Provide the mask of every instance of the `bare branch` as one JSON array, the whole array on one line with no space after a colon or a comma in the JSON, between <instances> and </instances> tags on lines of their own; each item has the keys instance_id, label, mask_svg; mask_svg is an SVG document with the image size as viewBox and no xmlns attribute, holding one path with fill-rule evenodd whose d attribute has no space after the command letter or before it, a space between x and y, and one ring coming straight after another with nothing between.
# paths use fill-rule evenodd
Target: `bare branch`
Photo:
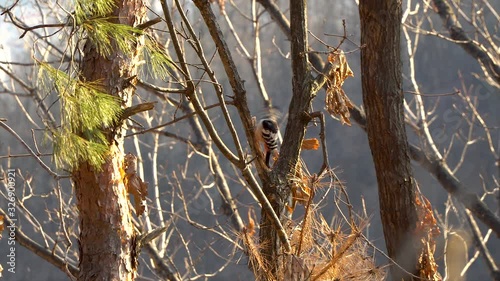
<instances>
[{"instance_id":1,"label":"bare branch","mask_svg":"<svg viewBox=\"0 0 500 281\"><path fill-rule=\"evenodd\" d=\"M16 229L16 241L21 245L56 267L62 271L66 273L71 280L76 280L75 276L77 276L79 272L77 266L70 263L66 260L60 257L49 249L42 246L28 237L18 226ZM0 211L0 215L1 213L9 225L15 225L5 213L1 208Z\"/></svg>"},{"instance_id":2,"label":"bare branch","mask_svg":"<svg viewBox=\"0 0 500 281\"><path fill-rule=\"evenodd\" d=\"M228 47L224 39L215 17L208 1L204 0L194 0L195 4L200 11L218 49L217 49L223 63L225 70L228 75L235 97L234 101L244 127L246 135L253 152L257 155L257 148L254 141L253 126L251 119L250 114L246 100L246 92L243 86L243 82L238 74L236 66L232 58ZM261 203L262 207L271 218L273 223L279 232L279 236L287 251L291 249L282 225L280 219L273 210L272 206L269 201L260 188L248 164L244 162L244 165L239 167L243 175L250 187ZM261 180L265 183L268 178L267 169L260 162L257 167Z\"/></svg>"},{"instance_id":3,"label":"bare branch","mask_svg":"<svg viewBox=\"0 0 500 281\"><path fill-rule=\"evenodd\" d=\"M479 251L483 257L490 271L490 275L492 276L493 280L497 281L500 280L500 272L491 255L485 244L484 244L482 235L478 226L474 218L469 210L466 210L467 221L468 221L471 228L475 244Z\"/></svg>"},{"instance_id":4,"label":"bare branch","mask_svg":"<svg viewBox=\"0 0 500 281\"><path fill-rule=\"evenodd\" d=\"M48 165L44 162L39 157L26 143L14 130L3 121L0 120L0 126L2 127L16 138L29 152L44 169L56 180L62 177L51 169Z\"/></svg>"},{"instance_id":5,"label":"bare branch","mask_svg":"<svg viewBox=\"0 0 500 281\"><path fill-rule=\"evenodd\" d=\"M476 194L470 193L466 187L453 175L446 162L436 159L429 159L425 154L425 153L415 146L410 145L410 152L411 158L420 164L424 168L433 175L444 188L447 191L456 198L480 220L488 227L492 229L499 238L500 236L500 220L479 198Z\"/></svg>"},{"instance_id":6,"label":"bare branch","mask_svg":"<svg viewBox=\"0 0 500 281\"><path fill-rule=\"evenodd\" d=\"M146 244L144 248L149 255L153 261L153 262L157 268L156 272L159 273L160 277L161 277L167 280L176 281L181 281L182 279L177 272L175 273L174 274L174 270L170 268L170 266L165 263L164 264L164 260L158 253L151 245L152 244Z\"/></svg>"},{"instance_id":7,"label":"bare branch","mask_svg":"<svg viewBox=\"0 0 500 281\"><path fill-rule=\"evenodd\" d=\"M450 32L450 37L454 40L461 41L460 46L470 55L479 62L486 75L495 83L494 86L500 89L500 66L497 60L479 43L470 38L462 28L454 13L446 0L433 0L434 7L441 18L445 27Z\"/></svg>"}]
</instances>

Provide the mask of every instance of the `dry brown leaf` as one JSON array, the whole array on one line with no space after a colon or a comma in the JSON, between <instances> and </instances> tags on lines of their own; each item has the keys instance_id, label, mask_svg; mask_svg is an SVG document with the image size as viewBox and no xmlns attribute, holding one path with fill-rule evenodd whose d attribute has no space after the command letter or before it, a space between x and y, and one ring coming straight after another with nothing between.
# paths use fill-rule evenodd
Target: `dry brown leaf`
<instances>
[{"instance_id":1,"label":"dry brown leaf","mask_svg":"<svg viewBox=\"0 0 500 281\"><path fill-rule=\"evenodd\" d=\"M124 170L125 174L124 179L124 183L126 187L128 192L134 196L134 205L136 210L137 216L141 215L145 212L146 208L146 198L148 194L148 183L142 181L142 180L137 174L137 157L130 153L125 156L124 163Z\"/></svg>"},{"instance_id":2,"label":"dry brown leaf","mask_svg":"<svg viewBox=\"0 0 500 281\"><path fill-rule=\"evenodd\" d=\"M253 210L254 209L249 209L248 212L248 220L249 220L247 225L246 225L244 230L249 236L253 236L255 233L255 222L252 216Z\"/></svg>"},{"instance_id":3,"label":"dry brown leaf","mask_svg":"<svg viewBox=\"0 0 500 281\"><path fill-rule=\"evenodd\" d=\"M318 150L319 146L319 140L316 138L310 138L308 139L304 139L302 143L301 148L305 150Z\"/></svg>"},{"instance_id":4,"label":"dry brown leaf","mask_svg":"<svg viewBox=\"0 0 500 281\"><path fill-rule=\"evenodd\" d=\"M334 116L339 116L342 124L351 125L349 109L353 108L354 106L342 88L344 81L349 77L354 77L354 75L348 64L345 56L342 50L331 51L328 57L328 62L332 65L332 69L328 74L326 96L325 103L327 111Z\"/></svg>"},{"instance_id":5,"label":"dry brown leaf","mask_svg":"<svg viewBox=\"0 0 500 281\"><path fill-rule=\"evenodd\" d=\"M418 222L415 231L421 245L422 252L421 252L418 260L420 271L420 277L425 279L438 281L442 279L437 269L438 267L434 257L436 246L435 238L440 235L440 231L433 213L432 206L427 198L417 191L416 199Z\"/></svg>"}]
</instances>

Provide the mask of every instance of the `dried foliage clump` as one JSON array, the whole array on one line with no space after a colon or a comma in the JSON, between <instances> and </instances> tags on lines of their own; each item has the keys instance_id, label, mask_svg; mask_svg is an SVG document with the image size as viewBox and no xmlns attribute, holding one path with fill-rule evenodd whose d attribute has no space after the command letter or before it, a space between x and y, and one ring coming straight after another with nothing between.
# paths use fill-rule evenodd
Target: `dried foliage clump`
<instances>
[{"instance_id":1,"label":"dried foliage clump","mask_svg":"<svg viewBox=\"0 0 500 281\"><path fill-rule=\"evenodd\" d=\"M283 255L284 261L276 277L262 277L262 272L271 272L264 263L259 251L259 246L253 236L254 220L249 216L249 223L242 233L244 243L250 257L251 269L263 280L385 280L385 270L376 267L374 258L370 253L369 247L361 233L365 222L355 223L351 221L347 224L338 219L329 224L318 210L318 205L313 202L315 192L322 188L331 187L331 183L323 181L323 177L309 174L305 166L302 162L298 167L298 171L294 176L293 184L295 188L293 195L293 205L288 207L288 211L293 211L297 202L304 206L304 214L300 220L291 220L287 227L292 251Z\"/></svg>"},{"instance_id":2,"label":"dried foliage clump","mask_svg":"<svg viewBox=\"0 0 500 281\"><path fill-rule=\"evenodd\" d=\"M132 194L134 197L134 206L138 217L146 211L146 200L148 193L148 183L144 182L137 174L137 157L129 152L124 158L123 169L124 174L123 176L125 185L129 194Z\"/></svg>"},{"instance_id":3,"label":"dried foliage clump","mask_svg":"<svg viewBox=\"0 0 500 281\"><path fill-rule=\"evenodd\" d=\"M292 192L291 201L287 205L287 211L292 214L297 204L297 203L301 204L305 206L311 200L312 187L319 181L316 175L311 176L307 170L304 163L302 161L297 164L297 169L295 169L295 174L291 178L291 194Z\"/></svg>"},{"instance_id":4,"label":"dried foliage clump","mask_svg":"<svg viewBox=\"0 0 500 281\"><path fill-rule=\"evenodd\" d=\"M260 252L260 246L258 242L258 237L254 234L256 234L255 227L255 219L254 221L255 214L253 210L249 209L248 214L248 218L249 222L244 228L241 234L242 239L245 246L247 256L249 257L249 268L255 271L255 276L259 276L263 275L266 276L266 280L273 280L272 274L270 273L269 268L265 263L265 259L261 256ZM265 273L263 274L257 274L258 269Z\"/></svg>"},{"instance_id":5,"label":"dried foliage clump","mask_svg":"<svg viewBox=\"0 0 500 281\"><path fill-rule=\"evenodd\" d=\"M440 231L433 213L432 207L428 199L424 197L421 193L417 192L416 200L418 221L415 231L416 236L419 237L418 242L422 251L419 256L418 262L419 266L420 277L430 280L442 280L442 279L438 271L438 266L434 258L434 254L436 249L436 243L435 238L440 235Z\"/></svg>"},{"instance_id":6,"label":"dried foliage clump","mask_svg":"<svg viewBox=\"0 0 500 281\"><path fill-rule=\"evenodd\" d=\"M353 108L354 106L342 88L344 81L349 77L354 77L353 71L350 69L343 51L339 50L335 50L330 53L328 57L328 61L332 66L332 68L328 74L325 106L330 115L335 116L339 116L342 124L351 125L349 109Z\"/></svg>"},{"instance_id":7,"label":"dried foliage clump","mask_svg":"<svg viewBox=\"0 0 500 281\"><path fill-rule=\"evenodd\" d=\"M302 279L292 279L286 278L283 280L384 280L385 272L375 266L373 257L368 254L368 249L366 244L362 238L360 227L355 224L350 224L349 229L342 229L342 223L339 221L332 225L327 223L325 219L310 205L305 216L309 218L308 220L304 219L301 223L305 223L304 228L296 227L292 234L292 245L294 249L294 255L290 258L301 262L287 263L289 267L285 268L284 275L289 278L298 271L295 265L302 264L302 276L307 277Z\"/></svg>"}]
</instances>

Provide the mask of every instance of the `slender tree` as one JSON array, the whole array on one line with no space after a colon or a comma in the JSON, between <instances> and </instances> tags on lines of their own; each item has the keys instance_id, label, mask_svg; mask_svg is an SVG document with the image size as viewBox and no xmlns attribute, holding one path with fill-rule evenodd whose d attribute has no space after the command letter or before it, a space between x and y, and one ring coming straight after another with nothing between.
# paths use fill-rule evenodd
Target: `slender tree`
<instances>
[{"instance_id":1,"label":"slender tree","mask_svg":"<svg viewBox=\"0 0 500 281\"><path fill-rule=\"evenodd\" d=\"M389 255L398 265L390 267L393 280L413 280L412 274L418 276L417 266L417 258L419 251L414 235L417 222L415 183L412 173L405 127L404 119L400 41L402 9L400 0L375 1L360 1L359 8L361 24L361 44L365 46L361 51L361 58L363 98L367 120L366 129L376 171L379 194L380 210L385 239Z\"/></svg>"}]
</instances>

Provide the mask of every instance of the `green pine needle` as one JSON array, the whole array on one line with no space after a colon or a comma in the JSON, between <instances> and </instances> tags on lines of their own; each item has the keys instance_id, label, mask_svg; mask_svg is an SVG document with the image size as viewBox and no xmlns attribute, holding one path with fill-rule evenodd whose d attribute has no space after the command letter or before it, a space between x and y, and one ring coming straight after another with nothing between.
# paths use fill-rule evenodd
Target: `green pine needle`
<instances>
[{"instance_id":1,"label":"green pine needle","mask_svg":"<svg viewBox=\"0 0 500 281\"><path fill-rule=\"evenodd\" d=\"M54 151L56 165L60 168L67 168L72 171L83 162L87 162L99 170L104 162L108 150L109 144L103 129L115 126L122 112L120 98L113 96L103 91L99 81L89 82L82 81L75 75L68 74L45 63L40 63L40 68L42 80L40 84L47 92L56 91L60 99L60 109L61 123L59 128L55 131L51 131L54 138ZM110 56L118 51L129 53L137 42L137 38L144 32L131 26L112 22L116 19L111 16L116 5L114 0L76 0L74 16L79 31L72 34L82 37L86 36L96 47L98 53L102 56ZM165 58L159 57L160 65L165 63Z\"/></svg>"},{"instance_id":2,"label":"green pine needle","mask_svg":"<svg viewBox=\"0 0 500 281\"><path fill-rule=\"evenodd\" d=\"M144 56L148 72L152 74L155 79L160 79L164 80L171 75L170 70L174 67L174 63L164 48L157 42L152 38L146 37L144 52Z\"/></svg>"},{"instance_id":3,"label":"green pine needle","mask_svg":"<svg viewBox=\"0 0 500 281\"><path fill-rule=\"evenodd\" d=\"M77 23L81 23L93 17L103 17L112 13L114 7L116 6L115 1L111 0L75 0L75 15Z\"/></svg>"},{"instance_id":4,"label":"green pine needle","mask_svg":"<svg viewBox=\"0 0 500 281\"><path fill-rule=\"evenodd\" d=\"M103 56L110 56L116 49L114 43L118 49L125 53L130 52L137 39L137 34L142 34L142 31L133 27L123 24L111 23L108 18L102 17L100 18L94 18L86 20L82 24L83 29L85 30L89 38L96 46L98 53Z\"/></svg>"},{"instance_id":5,"label":"green pine needle","mask_svg":"<svg viewBox=\"0 0 500 281\"><path fill-rule=\"evenodd\" d=\"M107 151L108 143L107 138L101 129L112 126L118 121L122 111L120 100L118 97L112 96L100 90L97 83L87 83L75 78L71 77L64 72L54 68L48 64L42 62L40 66L43 78L42 83L48 90L55 89L60 97L61 111L61 125L58 131L52 132L54 136L54 142L55 162L58 167L65 167L74 168L84 161L88 162L98 170L104 162L104 157Z\"/></svg>"},{"instance_id":6,"label":"green pine needle","mask_svg":"<svg viewBox=\"0 0 500 281\"><path fill-rule=\"evenodd\" d=\"M60 130L56 132L53 132L54 140L54 151L56 166L59 167L69 167L71 170L79 166L83 161L87 162L97 170L100 170L102 166L105 162L108 149L108 145L104 143L99 143L91 141L79 136L78 135L66 130ZM93 132L94 137L99 134L101 134L103 139L105 139L102 132Z\"/></svg>"}]
</instances>

